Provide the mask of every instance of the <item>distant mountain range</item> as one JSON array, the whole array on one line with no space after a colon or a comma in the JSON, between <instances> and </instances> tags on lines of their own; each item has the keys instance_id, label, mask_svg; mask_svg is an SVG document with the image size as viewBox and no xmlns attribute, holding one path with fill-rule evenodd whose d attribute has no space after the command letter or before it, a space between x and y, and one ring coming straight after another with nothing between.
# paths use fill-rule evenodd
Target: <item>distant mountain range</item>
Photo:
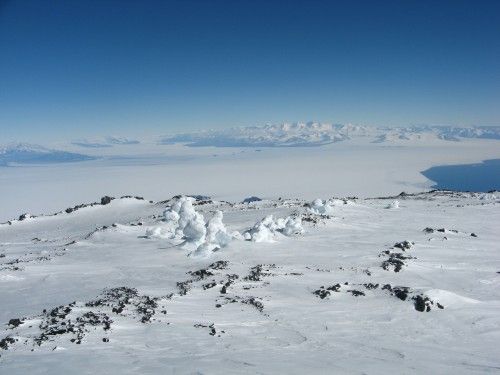
<instances>
[{"instance_id":1,"label":"distant mountain range","mask_svg":"<svg viewBox=\"0 0 500 375\"><path fill-rule=\"evenodd\" d=\"M5 166L12 163L21 164L37 164L58 163L83 161L95 159L95 157L90 156L77 153L63 151L46 148L42 146L25 143L14 143L0 148L0 166Z\"/></svg>"},{"instance_id":2,"label":"distant mountain range","mask_svg":"<svg viewBox=\"0 0 500 375\"><path fill-rule=\"evenodd\" d=\"M94 140L82 139L71 142L72 144L80 147L89 148L106 148L111 147L114 145L132 145L141 143L138 140L126 138L109 136L102 139Z\"/></svg>"},{"instance_id":3,"label":"distant mountain range","mask_svg":"<svg viewBox=\"0 0 500 375\"><path fill-rule=\"evenodd\" d=\"M208 130L162 137L155 143L159 145L178 144L184 144L189 147L304 147L319 146L351 140L362 140L367 143L404 145L408 144L459 141L466 139L487 139L500 140L500 126L453 127L449 126L417 126L393 128L335 124L309 122L288 124L245 127L216 130ZM83 161L96 159L96 156L91 156L79 153L52 149L37 145L25 143L12 143L4 147L0 146L0 166L19 164L36 164L59 163ZM118 145L138 145L141 141L133 139L114 137L104 137L96 140L80 140L71 142L72 145L89 149L109 148ZM155 148L154 141L149 147Z\"/></svg>"},{"instance_id":4,"label":"distant mountain range","mask_svg":"<svg viewBox=\"0 0 500 375\"><path fill-rule=\"evenodd\" d=\"M161 138L158 144L167 144L182 143L192 147L214 146L219 147L290 147L319 146L361 137L367 138L374 143L398 143L408 141L429 141L433 140L456 141L467 138L500 139L500 127L482 126L468 127L464 128L447 126L418 126L394 128L362 126L309 122L275 125L269 125L258 127L247 127L218 130L210 130L190 133L178 134Z\"/></svg>"}]
</instances>

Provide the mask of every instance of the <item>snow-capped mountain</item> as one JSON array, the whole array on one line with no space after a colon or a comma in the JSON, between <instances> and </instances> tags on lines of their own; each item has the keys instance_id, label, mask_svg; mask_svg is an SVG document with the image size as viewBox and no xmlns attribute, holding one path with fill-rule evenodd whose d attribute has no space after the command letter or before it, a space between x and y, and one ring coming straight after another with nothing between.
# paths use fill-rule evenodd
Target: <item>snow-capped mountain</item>
<instances>
[{"instance_id":1,"label":"snow-capped mountain","mask_svg":"<svg viewBox=\"0 0 500 375\"><path fill-rule=\"evenodd\" d=\"M191 146L242 147L279 147L302 146L318 146L341 141L347 139L346 132L341 132L342 126L338 125L315 123L298 123L290 124L287 123L279 125L271 125L237 128L218 130L211 130L194 133L179 134L162 138L159 143L163 144L180 143L185 143Z\"/></svg>"},{"instance_id":2,"label":"snow-capped mountain","mask_svg":"<svg viewBox=\"0 0 500 375\"><path fill-rule=\"evenodd\" d=\"M0 148L0 165L7 165L11 163L29 164L73 162L91 160L95 158L93 157L77 153L51 149L38 145L23 143L14 143L1 147Z\"/></svg>"},{"instance_id":3,"label":"snow-capped mountain","mask_svg":"<svg viewBox=\"0 0 500 375\"><path fill-rule=\"evenodd\" d=\"M108 136L107 137L90 140L88 139L81 139L72 141L71 144L77 146L85 148L107 148L111 147L115 145L133 145L141 143L139 140L122 137Z\"/></svg>"},{"instance_id":4,"label":"snow-capped mountain","mask_svg":"<svg viewBox=\"0 0 500 375\"><path fill-rule=\"evenodd\" d=\"M286 147L317 146L359 138L371 139L372 143L399 143L407 141L431 141L435 140L450 141L457 141L467 138L500 139L500 127L466 127L468 128L437 126L417 126L393 128L383 127L376 127L309 122L307 123L300 123L246 127L217 130L212 130L180 134L160 138L159 144L183 143L193 147L207 146L226 147Z\"/></svg>"}]
</instances>

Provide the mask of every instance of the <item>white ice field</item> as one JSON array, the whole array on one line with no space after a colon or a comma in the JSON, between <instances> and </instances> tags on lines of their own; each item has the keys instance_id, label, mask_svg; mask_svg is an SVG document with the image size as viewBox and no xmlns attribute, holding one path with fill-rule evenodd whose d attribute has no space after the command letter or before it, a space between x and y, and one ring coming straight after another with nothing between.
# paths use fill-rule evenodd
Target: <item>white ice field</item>
<instances>
[{"instance_id":1,"label":"white ice field","mask_svg":"<svg viewBox=\"0 0 500 375\"><path fill-rule=\"evenodd\" d=\"M290 142L318 142L327 138L309 130L299 139L271 130L272 139L279 147L188 147L180 144L108 139L102 148L97 141L53 148L67 151L55 157L77 158L79 153L96 157L88 161L47 164L8 163L0 167L0 262L0 374L223 374L331 374L465 374L500 373L500 224L500 193L425 192L434 184L419 172L436 165L474 163L499 157L498 140L471 138L452 140L412 134L389 134L383 139L361 136L314 147L280 147ZM241 204L244 197L258 196L264 200ZM239 143L244 135L231 133L231 142ZM38 147L37 157L52 151ZM193 141L212 141L206 135ZM251 133L251 142L260 142L258 137Z\"/></svg>"},{"instance_id":2,"label":"white ice field","mask_svg":"<svg viewBox=\"0 0 500 375\"><path fill-rule=\"evenodd\" d=\"M377 199L330 199L313 202L295 199L286 199L234 204L215 200L175 198L160 202L131 198L116 199L51 216L27 217L0 226L0 311L1 329L0 369L2 374L190 373L203 374L228 373L345 373L349 374L424 373L497 373L500 369L498 345L500 338L500 254L498 231L500 224L499 198L494 194L452 193L437 192ZM287 218L292 218L295 225L286 230Z\"/></svg>"}]
</instances>

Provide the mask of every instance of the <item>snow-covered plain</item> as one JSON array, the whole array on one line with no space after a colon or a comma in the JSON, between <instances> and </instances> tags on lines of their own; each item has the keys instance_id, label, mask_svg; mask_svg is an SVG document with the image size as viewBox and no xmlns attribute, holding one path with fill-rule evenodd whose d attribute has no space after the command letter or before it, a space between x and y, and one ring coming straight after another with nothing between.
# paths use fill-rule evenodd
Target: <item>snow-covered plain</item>
<instances>
[{"instance_id":1,"label":"snow-covered plain","mask_svg":"<svg viewBox=\"0 0 500 375\"><path fill-rule=\"evenodd\" d=\"M188 147L180 144L168 145L159 145L155 143L123 144L110 147L85 149L85 153L97 159L83 162L37 165L19 165L0 168L0 222L16 217L25 212L34 214L60 210L77 202L86 202L104 194L119 196L130 194L144 196L156 200L182 193L209 195L218 199L238 201L252 195L268 198L295 197L312 200L319 196L335 195L364 197L422 191L435 184L423 176L420 172L437 165L478 163L483 160L500 158L499 141L490 139L466 139L456 142L439 139L423 140L401 140L397 142L373 143L371 138L358 137L341 142L315 147ZM68 148L72 152L81 152L82 148Z\"/></svg>"},{"instance_id":2,"label":"snow-covered plain","mask_svg":"<svg viewBox=\"0 0 500 375\"><path fill-rule=\"evenodd\" d=\"M53 216L28 217L0 225L0 321L4 324L0 334L0 372L5 374L92 373L347 373L359 374L414 373L495 373L500 371L498 344L500 337L500 251L498 233L500 218L498 194L433 192L374 199L328 199L314 202L297 199L265 200L248 204L178 198L157 202L134 198L104 199L100 203L63 212ZM250 234L273 229L265 242L255 242ZM287 218L294 218L294 230L283 230ZM217 244L204 252L195 251L203 243Z\"/></svg>"}]
</instances>

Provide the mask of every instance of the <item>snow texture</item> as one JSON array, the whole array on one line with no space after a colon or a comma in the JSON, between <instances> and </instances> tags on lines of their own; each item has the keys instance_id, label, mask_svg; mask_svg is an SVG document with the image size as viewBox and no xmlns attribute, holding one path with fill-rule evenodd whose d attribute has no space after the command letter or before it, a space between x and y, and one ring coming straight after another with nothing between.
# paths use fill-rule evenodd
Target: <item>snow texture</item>
<instances>
[{"instance_id":1,"label":"snow texture","mask_svg":"<svg viewBox=\"0 0 500 375\"><path fill-rule=\"evenodd\" d=\"M269 215L255 224L252 228L244 233L243 237L247 240L255 242L275 242L281 235L290 236L302 234L304 230L302 226L302 222L300 217L295 217L289 216L285 218L279 218L275 219L273 215Z\"/></svg>"},{"instance_id":2,"label":"snow texture","mask_svg":"<svg viewBox=\"0 0 500 375\"><path fill-rule=\"evenodd\" d=\"M154 202L137 197L105 199L103 203L79 205L53 215L42 215L0 224L0 370L1 374L192 373L306 373L315 374L336 373L361 374L413 373L472 374L495 373L500 366L497 345L500 339L500 249L497 242L500 219L498 192L485 194L437 191L367 199L329 199L336 213L332 216L311 214L308 199L265 200L255 205L180 197ZM396 199L405 209L384 209ZM144 235L146 230L161 228L159 237ZM233 240L235 232L245 233L249 241Z\"/></svg>"},{"instance_id":3,"label":"snow texture","mask_svg":"<svg viewBox=\"0 0 500 375\"><path fill-rule=\"evenodd\" d=\"M318 198L311 203L309 209L310 212L317 215L330 215L334 213L334 210L332 206L329 201L324 201Z\"/></svg>"}]
</instances>

